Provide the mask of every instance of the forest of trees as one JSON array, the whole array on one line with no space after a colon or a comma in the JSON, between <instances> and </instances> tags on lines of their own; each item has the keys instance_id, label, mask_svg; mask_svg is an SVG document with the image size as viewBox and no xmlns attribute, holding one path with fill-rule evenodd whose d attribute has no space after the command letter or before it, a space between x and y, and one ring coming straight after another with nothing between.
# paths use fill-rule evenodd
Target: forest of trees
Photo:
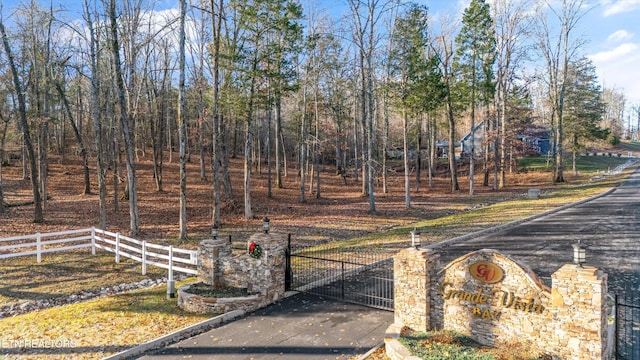
<instances>
[{"instance_id":1,"label":"forest of trees","mask_svg":"<svg viewBox=\"0 0 640 360\"><path fill-rule=\"evenodd\" d=\"M99 193L100 227L106 228L107 193L128 202L131 235L139 234L137 202L136 162L151 159L157 191L162 191L165 162L180 162L180 239L187 238L186 200L190 181L210 180L214 197L211 226L218 226L222 215L219 203L232 198L229 159L240 156L244 162L243 196L244 217L252 218L251 171L267 172L269 197L286 176L297 176L301 203L311 194L321 197L320 165L332 163L339 174L352 176L360 183L372 214L376 211L375 191L387 192L388 150L402 148L406 207L411 207L411 175L418 190L424 175L430 187L438 164L436 143L448 141L447 167L452 191L459 191L458 161L469 167L470 196L474 190L474 169L483 169L483 186L504 187L517 136L534 124L548 130L552 139L553 183L564 181L563 152L583 150L586 141L598 138L613 142L624 136L625 97L618 89L601 89L592 63L581 53L584 41L574 29L589 7L584 0L563 0L553 9L547 1L525 0L471 0L458 20L455 13L433 19L426 6L394 0L345 0L340 3L342 13L319 11L316 4L292 0L180 0L179 8L159 11L152 0L84 0L75 8L58 8L31 0L10 8L0 8L0 163L12 153L23 160L23 177L31 180L35 223L45 219L48 155L81 157L84 168L84 193ZM186 179L185 165L192 153L199 159L200 179ZM455 143L471 131L471 153L457 160ZM483 141L475 141L474 128L483 124ZM0 211L4 211L2 170L0 166ZM295 167L295 175L286 170Z\"/></svg>"}]
</instances>

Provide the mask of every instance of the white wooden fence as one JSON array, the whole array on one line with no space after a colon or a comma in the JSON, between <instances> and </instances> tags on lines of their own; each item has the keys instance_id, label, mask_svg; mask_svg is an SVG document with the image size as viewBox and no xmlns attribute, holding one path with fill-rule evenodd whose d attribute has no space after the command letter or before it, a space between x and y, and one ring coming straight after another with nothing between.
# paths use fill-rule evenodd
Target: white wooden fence
<instances>
[{"instance_id":1,"label":"white wooden fence","mask_svg":"<svg viewBox=\"0 0 640 360\"><path fill-rule=\"evenodd\" d=\"M116 263L120 262L121 257L127 257L142 264L142 272L144 276L148 265L156 266L168 270L168 279L171 283L174 279L173 272L179 272L192 275L197 275L197 250L189 250L154 244L138 240L116 233L94 228L86 228L75 230L46 233L40 233L29 235L4 238L0 238L0 259L25 256L36 256L37 262L41 262L42 254L86 248L90 248L92 256L99 249L114 253Z\"/></svg>"}]
</instances>

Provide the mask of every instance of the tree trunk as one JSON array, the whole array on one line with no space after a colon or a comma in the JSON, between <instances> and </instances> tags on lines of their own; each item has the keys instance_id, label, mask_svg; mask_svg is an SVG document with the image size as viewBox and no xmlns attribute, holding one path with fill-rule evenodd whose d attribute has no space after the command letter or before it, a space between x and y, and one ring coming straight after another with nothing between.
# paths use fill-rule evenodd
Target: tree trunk
<instances>
[{"instance_id":1,"label":"tree trunk","mask_svg":"<svg viewBox=\"0 0 640 360\"><path fill-rule=\"evenodd\" d=\"M2 18L0 16L0 34L2 37L3 45L12 74L16 94L18 101L18 112L20 117L20 121L23 134L23 139L28 155L31 172L31 179L34 207L34 223L42 223L44 220L41 195L39 189L38 171L36 165L36 156L30 134L28 125L26 103L19 76L13 57Z\"/></svg>"},{"instance_id":2,"label":"tree trunk","mask_svg":"<svg viewBox=\"0 0 640 360\"><path fill-rule=\"evenodd\" d=\"M186 4L186 0L180 0L180 24L179 47L179 71L178 112L179 136L179 150L180 184L179 207L179 240L183 241L187 239L187 220L186 197L187 184L186 183L187 178L186 171L186 144L187 140L186 129L186 96L185 49L186 36L185 32Z\"/></svg>"},{"instance_id":3,"label":"tree trunk","mask_svg":"<svg viewBox=\"0 0 640 360\"><path fill-rule=\"evenodd\" d=\"M276 185L279 189L283 188L282 175L282 166L284 155L284 145L282 129L282 116L281 112L282 102L281 96L278 91L276 95L275 104L276 115L275 134L275 153L276 175Z\"/></svg>"},{"instance_id":4,"label":"tree trunk","mask_svg":"<svg viewBox=\"0 0 640 360\"><path fill-rule=\"evenodd\" d=\"M254 215L253 214L251 202L251 175L252 141L252 133L253 111L256 82L255 76L258 63L257 53L254 53L252 61L251 74L251 82L249 92L248 106L245 137L244 156L244 207L245 219L253 219Z\"/></svg>"},{"instance_id":5,"label":"tree trunk","mask_svg":"<svg viewBox=\"0 0 640 360\"><path fill-rule=\"evenodd\" d=\"M105 164L103 157L103 144L100 107L99 98L99 79L98 77L97 44L95 37L95 30L89 7L88 0L84 0L83 5L85 13L85 18L90 36L90 53L91 83L91 116L93 120L97 162L97 171L99 194L99 227L106 230L106 196L107 192L105 178L106 171Z\"/></svg>"},{"instance_id":6,"label":"tree trunk","mask_svg":"<svg viewBox=\"0 0 640 360\"><path fill-rule=\"evenodd\" d=\"M90 177L88 163L88 158L86 149L79 130L75 123L73 115L68 99L62 86L59 82L55 82L55 86L62 101L70 124L79 147L82 158L84 174L84 188L83 195L91 194L90 183Z\"/></svg>"},{"instance_id":7,"label":"tree trunk","mask_svg":"<svg viewBox=\"0 0 640 360\"><path fill-rule=\"evenodd\" d=\"M212 215L212 228L220 226L220 160L221 156L220 135L219 94L220 81L219 76L219 59L222 17L223 0L219 0L218 5L218 10L216 13L214 0L211 0L210 4L212 17L212 29L214 29L213 50L213 102L212 106L213 120L212 148L213 180L213 191L214 199ZM228 176L228 166L225 170ZM229 192L231 191L229 182Z\"/></svg>"},{"instance_id":8,"label":"tree trunk","mask_svg":"<svg viewBox=\"0 0 640 360\"><path fill-rule=\"evenodd\" d=\"M404 176L405 200L405 208L411 208L410 180L409 156L408 137L408 116L407 111L404 105L402 110L403 128L403 154Z\"/></svg>"},{"instance_id":9,"label":"tree trunk","mask_svg":"<svg viewBox=\"0 0 640 360\"><path fill-rule=\"evenodd\" d=\"M307 133L306 98L306 84L302 84L302 94L303 98L302 105L302 112L300 140L300 163L299 167L300 183L300 203L306 203L305 191L306 173L307 169L306 165L307 159Z\"/></svg>"},{"instance_id":10,"label":"tree trunk","mask_svg":"<svg viewBox=\"0 0 640 360\"><path fill-rule=\"evenodd\" d=\"M139 215L137 203L137 189L136 182L134 153L133 132L127 111L127 107L121 61L120 60L120 48L118 38L118 27L116 9L116 0L110 0L109 16L110 18L111 38L112 52L114 64L117 90L118 102L120 109L120 118L125 144L126 157L127 179L128 192L130 215L130 236L139 236Z\"/></svg>"}]
</instances>

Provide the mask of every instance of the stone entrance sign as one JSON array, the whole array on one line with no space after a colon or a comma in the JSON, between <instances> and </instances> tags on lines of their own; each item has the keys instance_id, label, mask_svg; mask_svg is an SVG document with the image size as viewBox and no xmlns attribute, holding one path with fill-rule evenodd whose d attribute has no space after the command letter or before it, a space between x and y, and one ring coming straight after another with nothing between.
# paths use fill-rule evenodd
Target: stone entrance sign
<instances>
[{"instance_id":1,"label":"stone entrance sign","mask_svg":"<svg viewBox=\"0 0 640 360\"><path fill-rule=\"evenodd\" d=\"M395 307L394 324L389 328L392 332L406 327L416 331L428 331L438 329L454 330L469 335L482 344L492 346L511 343L522 343L541 354L546 354L562 359L609 359L612 347L608 342L609 325L608 318L610 311L607 301L607 275L594 267L566 264L552 275L552 288L547 287L528 266L494 250L482 250L467 254L441 267L438 253L432 250L411 248L402 251L394 258L395 288Z\"/></svg>"}]
</instances>

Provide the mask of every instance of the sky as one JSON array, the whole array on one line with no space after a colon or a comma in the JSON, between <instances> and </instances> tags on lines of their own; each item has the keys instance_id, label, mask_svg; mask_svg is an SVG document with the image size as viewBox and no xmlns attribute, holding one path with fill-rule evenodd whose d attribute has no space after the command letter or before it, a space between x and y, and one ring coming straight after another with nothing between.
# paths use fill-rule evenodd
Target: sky
<instances>
[{"instance_id":1,"label":"sky","mask_svg":"<svg viewBox=\"0 0 640 360\"><path fill-rule=\"evenodd\" d=\"M597 70L598 77L603 87L612 88L625 94L629 108L633 105L640 105L640 0L586 0L588 4L588 10L575 29L574 36L580 36L586 42L579 54L586 56L591 59ZM440 14L451 13L460 15L470 0L416 0L416 2L428 5L431 15L436 17ZM331 13L336 13L336 9L345 8L346 0L301 0L302 5L313 2L317 8L326 8ZM11 11L17 4L28 0L2 0L3 14L6 18ZM177 8L178 0L159 0L154 7L159 10ZM62 3L70 9L79 8L80 0L52 0L53 4ZM560 0L545 0L556 7ZM48 4L50 0L36 0L43 4ZM487 0L490 4L493 0Z\"/></svg>"},{"instance_id":2,"label":"sky","mask_svg":"<svg viewBox=\"0 0 640 360\"><path fill-rule=\"evenodd\" d=\"M575 29L574 35L584 39L585 44L579 54L590 58L596 67L599 81L603 87L612 88L625 94L628 107L635 105L640 106L640 0L589 0L588 10ZM432 0L426 2L432 12L447 11L451 7L455 7L455 11L462 12L468 4L468 0ZM558 5L559 0L547 0L553 5Z\"/></svg>"}]
</instances>

